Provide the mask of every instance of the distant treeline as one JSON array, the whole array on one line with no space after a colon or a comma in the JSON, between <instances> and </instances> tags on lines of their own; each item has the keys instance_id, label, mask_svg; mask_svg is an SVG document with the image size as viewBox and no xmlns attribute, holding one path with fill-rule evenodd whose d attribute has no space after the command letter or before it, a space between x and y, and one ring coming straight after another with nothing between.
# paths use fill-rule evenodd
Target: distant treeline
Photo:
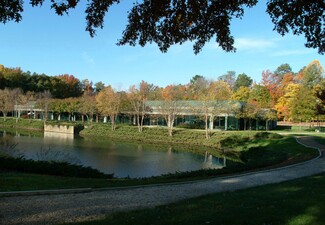
<instances>
[{"instance_id":1,"label":"distant treeline","mask_svg":"<svg viewBox=\"0 0 325 225\"><path fill-rule=\"evenodd\" d=\"M67 74L55 76L49 76L45 74L40 74L22 71L19 67L17 68L7 68L0 64L0 89L8 88L12 89L17 88L21 89L24 93L28 92L32 92L39 93L46 91L50 91L53 98L58 98L60 99L72 97L78 97L82 96L85 91L100 91L96 89L104 88L104 84L101 82L96 83L94 89L92 83L87 80L80 81L80 80L72 75Z\"/></svg>"}]
</instances>

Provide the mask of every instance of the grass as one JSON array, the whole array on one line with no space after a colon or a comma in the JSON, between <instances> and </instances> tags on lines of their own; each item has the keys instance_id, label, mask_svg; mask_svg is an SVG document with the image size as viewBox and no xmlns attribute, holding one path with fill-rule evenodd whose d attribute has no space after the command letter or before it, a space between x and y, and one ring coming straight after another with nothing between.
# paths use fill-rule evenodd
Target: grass
<instances>
[{"instance_id":1,"label":"grass","mask_svg":"<svg viewBox=\"0 0 325 225\"><path fill-rule=\"evenodd\" d=\"M43 130L44 128L44 122L40 120L34 119L24 119L22 118L17 120L16 118L7 117L7 118L5 121L4 118L0 118L0 127L5 128L25 129L32 130Z\"/></svg>"},{"instance_id":2,"label":"grass","mask_svg":"<svg viewBox=\"0 0 325 225\"><path fill-rule=\"evenodd\" d=\"M107 182L108 184L113 182L105 179L97 179L69 177L45 175L26 173L8 172L2 172L0 175L0 192L13 191L21 191L38 190L61 189L80 188L97 187L99 188L108 186Z\"/></svg>"},{"instance_id":3,"label":"grass","mask_svg":"<svg viewBox=\"0 0 325 225\"><path fill-rule=\"evenodd\" d=\"M315 140L321 144L325 145L325 136L323 135L321 136L317 136L316 135Z\"/></svg>"},{"instance_id":4,"label":"grass","mask_svg":"<svg viewBox=\"0 0 325 225\"><path fill-rule=\"evenodd\" d=\"M295 180L278 184L267 185L233 192L228 192L209 195L202 197L186 200L173 204L156 207L152 209L146 209L127 212L114 213L101 220L79 223L68 223L71 225L102 225L106 224L115 225L125 225L129 224L136 225L169 225L176 224L181 225L196 224L247 225L325 225L325 219L324 215L325 207L325 194L324 190L325 184L325 174L321 174L314 176Z\"/></svg>"}]
</instances>

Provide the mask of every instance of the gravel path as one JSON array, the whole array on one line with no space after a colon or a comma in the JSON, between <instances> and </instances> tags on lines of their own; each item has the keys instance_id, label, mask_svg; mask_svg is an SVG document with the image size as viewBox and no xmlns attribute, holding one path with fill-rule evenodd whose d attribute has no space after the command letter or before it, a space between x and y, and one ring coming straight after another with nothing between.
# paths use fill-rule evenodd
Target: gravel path
<instances>
[{"instance_id":1,"label":"gravel path","mask_svg":"<svg viewBox=\"0 0 325 225\"><path fill-rule=\"evenodd\" d=\"M151 186L114 190L100 190L92 192L73 194L40 195L28 196L0 197L0 224L6 225L31 224L54 224L66 222L90 220L97 218L101 218L108 214L113 212L152 207L170 203L185 199L218 192L230 191L268 184L281 182L320 173L325 171L325 157L320 158L301 164L289 167L274 170L223 178L217 178L208 180L189 183ZM303 144L319 148L324 151L324 146L316 143L308 137L299 137L298 140Z\"/></svg>"}]
</instances>

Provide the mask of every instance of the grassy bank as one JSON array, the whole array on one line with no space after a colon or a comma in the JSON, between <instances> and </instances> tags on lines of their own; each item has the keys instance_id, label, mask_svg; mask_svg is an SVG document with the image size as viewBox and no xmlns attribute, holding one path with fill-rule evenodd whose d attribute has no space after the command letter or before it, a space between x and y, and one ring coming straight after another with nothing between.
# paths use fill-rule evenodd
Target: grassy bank
<instances>
[{"instance_id":1,"label":"grassy bank","mask_svg":"<svg viewBox=\"0 0 325 225\"><path fill-rule=\"evenodd\" d=\"M138 132L138 128L134 126L130 126L122 125L117 127L115 131L111 131L110 125L106 124L95 124L81 131L80 134L82 137L94 139L109 138L113 139L139 141L143 143L164 144L185 144L189 146L211 147L225 150L232 149L242 149L243 145L255 139L270 138L278 138L281 136L274 133L269 135L267 132L253 131L211 131L211 138L206 139L204 130L198 130L179 128L174 128L173 136L169 136L166 127L144 127L142 132Z\"/></svg>"},{"instance_id":2,"label":"grassy bank","mask_svg":"<svg viewBox=\"0 0 325 225\"><path fill-rule=\"evenodd\" d=\"M320 199L325 199L325 193L323 190L325 186L325 174L319 175L279 184L269 185L238 191L210 195L203 197L187 200L174 204L148 209L134 211L130 212L116 213L109 215L103 220L80 223L69 223L75 225L79 224L88 225L86 224L99 225L103 224L118 225L127 225L125 224L140 225L167 225L176 224L180 225L197 224L205 224L242 225L246 224L255 225L269 224L276 225L321 225L325 224L325 218L323 214L325 210L325 202Z\"/></svg>"},{"instance_id":3,"label":"grassy bank","mask_svg":"<svg viewBox=\"0 0 325 225\"><path fill-rule=\"evenodd\" d=\"M4 118L0 118L0 128L5 128L18 129L37 130L43 130L44 128L44 122L40 120L32 119L25 119L7 118L5 121Z\"/></svg>"}]
</instances>

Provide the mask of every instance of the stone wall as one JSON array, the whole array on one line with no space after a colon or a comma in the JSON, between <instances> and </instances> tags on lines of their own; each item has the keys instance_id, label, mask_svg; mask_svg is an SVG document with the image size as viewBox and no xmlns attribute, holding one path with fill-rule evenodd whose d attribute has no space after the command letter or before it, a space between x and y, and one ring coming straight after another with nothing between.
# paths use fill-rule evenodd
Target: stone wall
<instances>
[{"instance_id":1,"label":"stone wall","mask_svg":"<svg viewBox=\"0 0 325 225\"><path fill-rule=\"evenodd\" d=\"M66 133L64 134L74 134L74 126L62 125L44 125L44 131L47 132Z\"/></svg>"}]
</instances>

